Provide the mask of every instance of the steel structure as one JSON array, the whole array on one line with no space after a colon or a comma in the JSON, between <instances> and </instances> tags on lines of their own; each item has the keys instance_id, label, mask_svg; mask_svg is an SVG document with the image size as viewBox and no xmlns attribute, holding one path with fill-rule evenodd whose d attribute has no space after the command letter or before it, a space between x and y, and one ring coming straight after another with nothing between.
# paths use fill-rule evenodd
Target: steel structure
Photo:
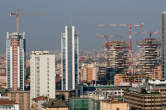
<instances>
[{"instance_id":1,"label":"steel structure","mask_svg":"<svg viewBox=\"0 0 166 110\"><path fill-rule=\"evenodd\" d=\"M158 35L159 35L159 32L138 32L135 34L148 34L148 38L146 38L143 40L141 40L137 41L137 44L140 49L141 55L139 60L139 64L141 69L143 73L148 74L152 74L154 73L154 69L158 66L159 66L161 62L160 59L160 47L161 43L160 40L155 39L157 38L152 38L152 36L153 34Z\"/></svg>"},{"instance_id":2,"label":"steel structure","mask_svg":"<svg viewBox=\"0 0 166 110\"><path fill-rule=\"evenodd\" d=\"M99 38L104 38L105 43L104 44L105 52L105 56L106 66L108 67L109 66L108 63L109 65L108 59L109 55L108 54L108 41L109 43L108 39L110 38L117 37L121 37L123 36L116 34L118 35L107 35L97 34L96 37Z\"/></svg>"},{"instance_id":3,"label":"steel structure","mask_svg":"<svg viewBox=\"0 0 166 110\"><path fill-rule=\"evenodd\" d=\"M133 62L132 59L132 34L133 28L137 28L135 27L142 28L144 24L145 23L140 23L142 24L98 24L94 26L99 27L124 27L129 29L128 33L129 35L129 73L133 73L132 70L132 65L133 67L132 62Z\"/></svg>"}]
</instances>

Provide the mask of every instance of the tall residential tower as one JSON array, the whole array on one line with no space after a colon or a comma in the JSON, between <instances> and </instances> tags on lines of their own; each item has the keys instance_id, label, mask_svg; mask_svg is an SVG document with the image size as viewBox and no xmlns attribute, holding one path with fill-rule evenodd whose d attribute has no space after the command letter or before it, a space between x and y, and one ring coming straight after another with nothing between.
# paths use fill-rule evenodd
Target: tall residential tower
<instances>
[{"instance_id":1,"label":"tall residential tower","mask_svg":"<svg viewBox=\"0 0 166 110\"><path fill-rule=\"evenodd\" d=\"M165 63L166 59L166 12L162 12L161 14L162 18L162 78L165 79L166 79L166 61Z\"/></svg>"},{"instance_id":2,"label":"tall residential tower","mask_svg":"<svg viewBox=\"0 0 166 110\"><path fill-rule=\"evenodd\" d=\"M25 63L26 65L25 60L26 58L25 57L26 53L25 55L25 39L24 37L25 33L19 33L15 32L17 33L10 33L12 34L7 33L6 48L6 57L7 65L6 63L7 80L7 88L10 90L15 90L13 91L20 90L24 90L24 81L25 67Z\"/></svg>"},{"instance_id":3,"label":"tall residential tower","mask_svg":"<svg viewBox=\"0 0 166 110\"><path fill-rule=\"evenodd\" d=\"M62 90L71 90L75 89L75 87L78 83L78 75L79 59L79 49L78 44L79 46L78 38L75 28L75 26L70 26L72 27L66 26L65 27L65 32L61 34L61 53L62 57L61 55L62 60L61 58L62 70Z\"/></svg>"},{"instance_id":4,"label":"tall residential tower","mask_svg":"<svg viewBox=\"0 0 166 110\"><path fill-rule=\"evenodd\" d=\"M31 57L30 60L30 74L31 72L30 78L31 82L30 83L31 87L30 88L30 101L32 101L32 99L37 97L40 96L46 96L50 98L55 98L55 55L50 53L48 52L50 51L32 51Z\"/></svg>"}]
</instances>

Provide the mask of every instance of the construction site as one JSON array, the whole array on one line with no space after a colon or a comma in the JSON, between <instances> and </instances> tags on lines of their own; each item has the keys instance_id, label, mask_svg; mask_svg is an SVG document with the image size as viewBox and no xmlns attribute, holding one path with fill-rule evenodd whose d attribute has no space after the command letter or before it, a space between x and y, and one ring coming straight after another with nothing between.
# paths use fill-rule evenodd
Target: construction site
<instances>
[{"instance_id":1,"label":"construction site","mask_svg":"<svg viewBox=\"0 0 166 110\"><path fill-rule=\"evenodd\" d=\"M147 37L149 38L144 38L146 39L142 40L137 41L137 45L140 49L139 50L141 54L140 55L139 62L138 60L139 64L139 67L141 71L139 72L147 74L153 74L155 68L156 69L160 64L160 47L161 45L160 40L155 39L157 38Z\"/></svg>"},{"instance_id":2,"label":"construction site","mask_svg":"<svg viewBox=\"0 0 166 110\"><path fill-rule=\"evenodd\" d=\"M128 69L128 53L129 55L128 47L128 43L125 41L110 41L106 44L108 45L105 45L105 51L107 51L106 57L107 59L107 67L114 69L115 73L127 73Z\"/></svg>"}]
</instances>

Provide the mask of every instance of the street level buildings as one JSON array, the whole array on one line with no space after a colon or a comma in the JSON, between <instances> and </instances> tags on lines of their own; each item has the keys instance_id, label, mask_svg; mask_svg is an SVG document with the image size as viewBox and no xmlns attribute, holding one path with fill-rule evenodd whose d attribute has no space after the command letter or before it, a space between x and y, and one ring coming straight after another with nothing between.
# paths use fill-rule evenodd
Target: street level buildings
<instances>
[{"instance_id":1,"label":"street level buildings","mask_svg":"<svg viewBox=\"0 0 166 110\"><path fill-rule=\"evenodd\" d=\"M8 94L7 94L10 101L14 101L15 103L19 105L19 110L30 110L30 92L28 91L9 91Z\"/></svg>"},{"instance_id":2,"label":"street level buildings","mask_svg":"<svg viewBox=\"0 0 166 110\"><path fill-rule=\"evenodd\" d=\"M62 72L62 90L74 90L76 85L78 84L78 76L79 70L78 72L79 62L79 57L78 36L76 32L75 26L65 26L65 32L63 33L61 33L61 56Z\"/></svg>"},{"instance_id":3,"label":"street level buildings","mask_svg":"<svg viewBox=\"0 0 166 110\"><path fill-rule=\"evenodd\" d=\"M32 99L41 96L46 96L50 98L55 98L55 55L50 53L49 51L32 51L31 57L30 60L30 73L31 71L30 80L31 80L30 85L31 85L30 90L30 99L32 102Z\"/></svg>"},{"instance_id":4,"label":"street level buildings","mask_svg":"<svg viewBox=\"0 0 166 110\"><path fill-rule=\"evenodd\" d=\"M2 99L4 98L0 99L0 110L19 110L19 105L13 101L7 100L9 99Z\"/></svg>"},{"instance_id":5,"label":"street level buildings","mask_svg":"<svg viewBox=\"0 0 166 110\"><path fill-rule=\"evenodd\" d=\"M26 60L25 55L26 50L25 47L25 33L7 33L6 46L6 57L7 65L6 63L7 80L7 88L10 90L24 90L24 82L25 66L25 58Z\"/></svg>"}]
</instances>

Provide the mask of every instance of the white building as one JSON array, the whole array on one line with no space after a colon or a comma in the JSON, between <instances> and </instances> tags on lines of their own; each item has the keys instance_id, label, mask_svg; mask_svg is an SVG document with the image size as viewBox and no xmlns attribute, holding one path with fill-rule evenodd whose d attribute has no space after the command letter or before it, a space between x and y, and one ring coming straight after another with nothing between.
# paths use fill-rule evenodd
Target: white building
<instances>
[{"instance_id":1,"label":"white building","mask_svg":"<svg viewBox=\"0 0 166 110\"><path fill-rule=\"evenodd\" d=\"M73 26L70 27L66 26L65 27L65 32L61 34L61 53L62 57L61 55L62 73L62 90L71 90L75 89L76 84L77 86L78 80L78 74L79 70L78 72L79 62L79 56L78 37L76 33L75 27Z\"/></svg>"},{"instance_id":2,"label":"white building","mask_svg":"<svg viewBox=\"0 0 166 110\"><path fill-rule=\"evenodd\" d=\"M31 72L30 78L31 82L30 80L31 87L30 85L30 100L31 102L33 98L40 96L46 96L50 98L55 98L55 56L54 54L50 54L49 51L32 51L32 52L30 60L30 74Z\"/></svg>"}]
</instances>

